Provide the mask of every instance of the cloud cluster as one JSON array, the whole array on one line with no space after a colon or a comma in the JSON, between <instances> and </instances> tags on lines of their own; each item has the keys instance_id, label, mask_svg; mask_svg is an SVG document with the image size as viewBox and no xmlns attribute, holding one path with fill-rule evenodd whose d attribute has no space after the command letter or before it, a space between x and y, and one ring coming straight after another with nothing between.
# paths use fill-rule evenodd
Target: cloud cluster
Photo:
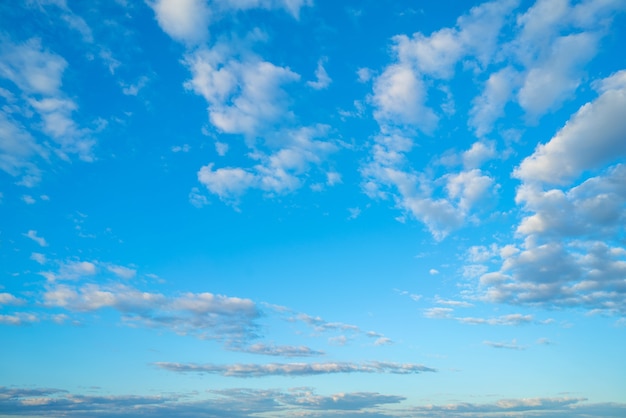
<instances>
[{"instance_id":1,"label":"cloud cluster","mask_svg":"<svg viewBox=\"0 0 626 418\"><path fill-rule=\"evenodd\" d=\"M293 191L302 186L303 178L313 166L322 164L328 155L338 150L337 144L317 138L326 137L329 126L320 125L312 127L305 127L294 130L281 131L275 136L281 147L269 153L257 152L251 154L252 159L259 163L250 168L230 167L214 168L214 162L204 166L198 171L198 180L211 192L219 196L222 200L234 202L249 189L259 189L270 194L280 194ZM331 185L336 183L329 178L326 184Z\"/></svg>"},{"instance_id":2,"label":"cloud cluster","mask_svg":"<svg viewBox=\"0 0 626 418\"><path fill-rule=\"evenodd\" d=\"M547 416L561 418L576 416L613 417L622 416L626 410L626 405L622 403L589 403L585 398L560 397L546 398L503 399L490 403L456 403L418 406L406 405L406 398L402 396L381 394L376 392L354 392L320 395L311 388L291 388L286 390L237 388L207 391L204 397L197 394L172 394L155 396L101 395L85 395L52 388L12 388L0 387L0 411L7 416L37 416L46 417L63 416L79 418L98 417L132 418L138 415L160 418L175 416L185 418L197 418L211 416L238 418L254 416L258 414L301 415L312 417L345 417L362 416L382 418L396 418L444 416L449 417L482 417L487 416L534 417Z\"/></svg>"},{"instance_id":3,"label":"cloud cluster","mask_svg":"<svg viewBox=\"0 0 626 418\"><path fill-rule=\"evenodd\" d=\"M516 202L521 205L525 214L515 231L521 243L504 246L499 254L492 254L501 261L500 271L485 272L480 278L485 298L490 301L549 306L580 306L609 313L626 314L624 299L626 292L626 250L621 242L622 226L626 219L626 168L621 162L626 154L623 138L626 134L626 126L620 113L626 104L626 73L621 71L595 84L600 96L581 107L555 136L546 143L538 145L534 153L522 161L513 174L523 182L516 192ZM580 183L580 178L585 173L595 174Z\"/></svg>"},{"instance_id":4,"label":"cloud cluster","mask_svg":"<svg viewBox=\"0 0 626 418\"><path fill-rule=\"evenodd\" d=\"M583 67L597 54L599 42L616 12L624 9L624 5L617 1L579 3L538 1L526 10L517 10L519 1L502 1L482 3L457 20L456 26L439 30L427 36L419 32L410 36L398 35L393 38L394 59L374 81L371 101L380 130L371 147L370 158L361 170L364 192L372 198L392 198L397 207L425 224L435 238L440 239L469 221L476 221L472 211L495 194L499 188L492 175L480 168L480 163L471 162L470 150L465 152L462 172L449 172L437 178L432 169L416 170L408 157L419 144L418 133L434 134L439 121L454 108L449 84L461 62L465 71L472 69L474 76L485 80L482 92L474 99L469 114L468 124L479 139L471 149L483 151L483 162L496 156L495 150L484 137L492 131L495 122L504 115L506 103L515 102L530 121L535 121L547 112L557 109L574 94L584 76ZM564 130L563 135L585 138L596 128L601 134L618 135L620 127L614 122L621 96L606 92L604 97L584 112L595 124L573 121ZM571 164L558 140L533 160L526 161L516 175L523 176L530 170L539 175L538 170L543 166L543 177L557 181L568 174ZM596 153L613 149L580 139L579 146L596 152L576 154L589 161L603 157ZM439 110L429 104L433 86L447 95ZM565 153L558 163L550 165L543 153ZM599 86L612 85L613 90L618 81L613 79ZM584 125L588 132L582 131L580 125Z\"/></svg>"},{"instance_id":5,"label":"cloud cluster","mask_svg":"<svg viewBox=\"0 0 626 418\"><path fill-rule=\"evenodd\" d=\"M172 394L156 396L98 395L75 394L64 390L45 388L25 389L0 387L0 411L7 416L32 416L105 417L130 418L139 415L153 417L171 417L196 418L209 416L235 418L248 417L262 413L315 415L321 411L328 416L343 416L346 412L365 413L404 401L405 397L371 392L338 393L329 395L318 395L314 389L305 387L291 388L287 390L238 388L217 390L209 390L204 394Z\"/></svg>"}]
</instances>

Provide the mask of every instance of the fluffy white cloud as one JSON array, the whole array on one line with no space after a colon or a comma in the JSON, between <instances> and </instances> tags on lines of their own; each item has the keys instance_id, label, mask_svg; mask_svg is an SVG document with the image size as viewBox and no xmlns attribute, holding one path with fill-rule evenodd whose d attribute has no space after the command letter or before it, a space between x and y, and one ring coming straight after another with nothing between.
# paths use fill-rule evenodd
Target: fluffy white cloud
<instances>
[{"instance_id":1,"label":"fluffy white cloud","mask_svg":"<svg viewBox=\"0 0 626 418\"><path fill-rule=\"evenodd\" d=\"M24 302L22 299L18 298L13 295L9 293L3 292L5 293L0 293L0 306L3 305L18 305L23 303Z\"/></svg>"},{"instance_id":2,"label":"fluffy white cloud","mask_svg":"<svg viewBox=\"0 0 626 418\"><path fill-rule=\"evenodd\" d=\"M269 155L257 151L250 156L259 163L248 169L232 167L214 169L213 163L201 168L198 173L198 179L210 191L226 201L234 201L249 189L254 188L270 193L283 193L293 191L301 186L301 177L307 173L312 165L319 166L323 163L328 155L339 149L333 142L316 139L327 135L328 127L321 125L313 127L305 127L294 130L280 132L275 136L274 141L280 147ZM332 171L325 175L330 177L328 182L330 186L330 179L336 179Z\"/></svg>"},{"instance_id":3,"label":"fluffy white cloud","mask_svg":"<svg viewBox=\"0 0 626 418\"><path fill-rule=\"evenodd\" d=\"M482 94L473 100L473 105L470 114L469 124L474 130L477 136L481 137L491 132L494 122L499 118L504 115L505 106L512 96L514 88L519 84L519 73L509 66L491 74L487 80Z\"/></svg>"},{"instance_id":4,"label":"fluffy white cloud","mask_svg":"<svg viewBox=\"0 0 626 418\"><path fill-rule=\"evenodd\" d=\"M402 34L394 38L399 58L403 62L412 63L419 73L439 78L449 78L453 73L455 65L464 57L470 54L477 59L479 64L484 65L489 63L497 47L498 37L506 17L517 6L518 0L504 0L506 1L488 2L472 8L468 14L458 18L456 28L444 28L427 36L420 33L415 33L411 39Z\"/></svg>"},{"instance_id":5,"label":"fluffy white cloud","mask_svg":"<svg viewBox=\"0 0 626 418\"><path fill-rule=\"evenodd\" d=\"M448 175L446 187L450 198L458 200L458 206L462 211L467 212L479 202L487 197L493 186L494 180L490 177L486 175L479 169L472 170Z\"/></svg>"},{"instance_id":6,"label":"fluffy white cloud","mask_svg":"<svg viewBox=\"0 0 626 418\"><path fill-rule=\"evenodd\" d=\"M403 124L414 125L427 132L431 132L436 126L438 118L432 110L425 106L426 92L423 81L412 67L404 64L396 64L388 67L376 80L374 84L374 93L372 100L376 107L375 116L380 123Z\"/></svg>"},{"instance_id":7,"label":"fluffy white cloud","mask_svg":"<svg viewBox=\"0 0 626 418\"><path fill-rule=\"evenodd\" d=\"M0 38L0 76L14 82L25 94L38 94L48 96L55 96L59 94L62 83L62 75L67 66L67 62L61 57L44 50L39 40L32 39L22 44L15 44L6 39Z\"/></svg>"},{"instance_id":8,"label":"fluffy white cloud","mask_svg":"<svg viewBox=\"0 0 626 418\"><path fill-rule=\"evenodd\" d=\"M200 43L208 38L208 32L210 17L210 11L206 0L156 0L149 3L155 12L157 21L160 27L170 36L175 39L190 44Z\"/></svg>"},{"instance_id":9,"label":"fluffy white cloud","mask_svg":"<svg viewBox=\"0 0 626 418\"><path fill-rule=\"evenodd\" d=\"M564 101L572 95L579 85L582 77L581 68L596 54L598 35L589 33L579 33L558 38L551 44L549 54L542 62L530 69L518 94L518 101L522 108L533 118L555 108L559 107Z\"/></svg>"},{"instance_id":10,"label":"fluffy white cloud","mask_svg":"<svg viewBox=\"0 0 626 418\"><path fill-rule=\"evenodd\" d=\"M539 0L523 13L518 15L512 33L512 39L501 44L495 57L494 64L504 57L510 60L510 64L491 73L485 83L483 91L473 102L469 123L479 137L490 133L496 120L502 116L507 103L515 99L531 121L535 121L546 113L557 109L567 100L573 97L585 74L582 68L598 53L598 43L617 11L625 9L623 2L613 0L601 1L586 1L573 4L567 0Z\"/></svg>"},{"instance_id":11,"label":"fluffy white cloud","mask_svg":"<svg viewBox=\"0 0 626 418\"><path fill-rule=\"evenodd\" d=\"M278 121L290 117L291 113L287 111L287 97L281 85L299 80L299 75L284 67L280 67L254 56L249 56L241 60L234 58L230 45L220 44L210 49L203 49L195 52L187 57L186 62L192 73L192 79L185 84L187 88L204 97L209 104L209 118L212 124L222 132L243 134L252 138L262 135L266 129Z\"/></svg>"},{"instance_id":12,"label":"fluffy white cloud","mask_svg":"<svg viewBox=\"0 0 626 418\"><path fill-rule=\"evenodd\" d=\"M539 145L533 154L524 160L513 174L525 182L537 181L549 184L563 184L578 177L583 171L600 168L605 164L626 154L626 143L623 139L626 134L626 120L623 116L623 110L626 106L626 71L621 71L597 84L601 95L597 99L582 106L568 122L548 143Z\"/></svg>"}]
</instances>

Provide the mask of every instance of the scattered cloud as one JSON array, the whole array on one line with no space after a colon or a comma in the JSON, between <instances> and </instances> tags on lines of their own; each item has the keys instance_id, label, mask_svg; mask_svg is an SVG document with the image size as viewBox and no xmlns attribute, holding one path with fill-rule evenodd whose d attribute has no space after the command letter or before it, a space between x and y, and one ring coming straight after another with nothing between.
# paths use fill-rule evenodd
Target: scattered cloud
<instances>
[{"instance_id":1,"label":"scattered cloud","mask_svg":"<svg viewBox=\"0 0 626 418\"><path fill-rule=\"evenodd\" d=\"M33 230L29 230L27 233L23 234L25 236L36 242L40 246L44 247L48 246L48 244L46 240L42 237L38 236L37 231Z\"/></svg>"},{"instance_id":2,"label":"scattered cloud","mask_svg":"<svg viewBox=\"0 0 626 418\"><path fill-rule=\"evenodd\" d=\"M308 81L307 85L316 90L326 89L330 84L332 80L328 75L325 69L323 64L328 60L324 58L318 61L317 68L315 72L316 80L314 81Z\"/></svg>"}]
</instances>

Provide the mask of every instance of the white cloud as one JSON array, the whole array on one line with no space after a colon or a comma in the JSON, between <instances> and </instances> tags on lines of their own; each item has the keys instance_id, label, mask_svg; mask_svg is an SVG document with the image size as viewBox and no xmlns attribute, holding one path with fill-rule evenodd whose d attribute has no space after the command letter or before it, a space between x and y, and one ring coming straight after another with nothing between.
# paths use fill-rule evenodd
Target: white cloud
<instances>
[{"instance_id":1,"label":"white cloud","mask_svg":"<svg viewBox=\"0 0 626 418\"><path fill-rule=\"evenodd\" d=\"M251 154L251 158L256 159L259 163L250 168L229 167L214 169L213 163L201 168L198 174L199 181L211 192L218 195L224 201L235 201L249 189L256 188L271 194L275 193L279 194L293 191L301 186L301 179L310 169L313 165L320 166L325 160L328 155L336 151L337 147L333 142L316 139L327 135L328 126L319 125L312 127L303 127L298 129L279 132L272 138L280 146L277 150L269 154L258 152ZM328 183L337 181L338 177L333 172L326 173Z\"/></svg>"},{"instance_id":2,"label":"white cloud","mask_svg":"<svg viewBox=\"0 0 626 418\"><path fill-rule=\"evenodd\" d=\"M20 184L30 187L34 186L41 178L41 171L35 160L49 162L52 152L62 159L69 159L68 154L74 154L84 161L92 161L95 142L90 136L90 131L79 127L73 119L73 115L78 106L61 91L62 77L68 63L63 58L44 49L39 39L33 39L17 44L4 37L0 37L0 77L8 80L12 83L9 87L16 91L2 90L11 102L11 106L4 106L0 112L0 134L4 140L0 144L0 169L15 177L21 177ZM40 131L54 141L35 140ZM29 119L29 123L25 125L18 121L24 116Z\"/></svg>"},{"instance_id":3,"label":"white cloud","mask_svg":"<svg viewBox=\"0 0 626 418\"><path fill-rule=\"evenodd\" d=\"M460 17L455 28L444 28L427 36L417 32L411 39L403 35L394 37L400 59L405 62L412 62L419 72L437 78L449 78L453 73L455 65L465 56L471 54L478 59L479 64L484 66L489 63L497 47L498 36L507 16L517 5L517 0L507 0L509 1L488 2L472 8L468 14Z\"/></svg>"},{"instance_id":4,"label":"white cloud","mask_svg":"<svg viewBox=\"0 0 626 418\"><path fill-rule=\"evenodd\" d=\"M580 68L585 64L595 55L597 48L598 36L590 33L580 33L557 38L551 45L549 55L540 63L532 67L527 74L518 95L519 105L533 118L543 114L558 107L568 98L572 95L579 85L582 75Z\"/></svg>"},{"instance_id":5,"label":"white cloud","mask_svg":"<svg viewBox=\"0 0 626 418\"><path fill-rule=\"evenodd\" d=\"M249 54L244 60L238 60L232 57L232 45L219 44L210 49L201 49L187 56L186 62L192 73L192 79L184 84L187 88L204 97L209 104L209 121L222 132L243 134L251 138L257 137L279 120L291 118L291 113L287 111L287 103L286 94L281 86L288 83L299 80L299 76L288 68L280 67Z\"/></svg>"},{"instance_id":6,"label":"white cloud","mask_svg":"<svg viewBox=\"0 0 626 418\"><path fill-rule=\"evenodd\" d=\"M20 312L8 315L0 314L0 324L12 325L16 326L38 322L41 320L37 315L30 313Z\"/></svg>"},{"instance_id":7,"label":"white cloud","mask_svg":"<svg viewBox=\"0 0 626 418\"><path fill-rule=\"evenodd\" d=\"M123 266L116 265L110 264L105 268L117 276L124 279L131 279L135 277L136 275L136 270Z\"/></svg>"},{"instance_id":8,"label":"white cloud","mask_svg":"<svg viewBox=\"0 0 626 418\"><path fill-rule=\"evenodd\" d=\"M473 143L469 150L465 151L462 155L463 166L467 169L473 169L478 168L485 162L493 158L497 155L494 143L490 141L480 141Z\"/></svg>"},{"instance_id":9,"label":"white cloud","mask_svg":"<svg viewBox=\"0 0 626 418\"><path fill-rule=\"evenodd\" d=\"M199 188L195 187L190 191L189 196L189 202L194 206L197 208L200 208L210 203L208 199L205 195L201 194Z\"/></svg>"},{"instance_id":10,"label":"white cloud","mask_svg":"<svg viewBox=\"0 0 626 418\"><path fill-rule=\"evenodd\" d=\"M28 94L39 94L47 96L55 96L59 94L62 81L62 75L68 63L61 57L44 50L39 40L33 39L21 44L15 44L3 38L0 41L0 75L16 84L21 90Z\"/></svg>"},{"instance_id":11,"label":"white cloud","mask_svg":"<svg viewBox=\"0 0 626 418\"><path fill-rule=\"evenodd\" d=\"M257 336L255 332L257 326L255 322L260 313L255 303L251 300L208 293L186 293L176 296L170 297L157 293L144 292L130 286L115 284L103 286L95 284L87 284L77 287L66 285L55 284L48 286L43 296L44 304L49 307L61 308L77 312L91 312L106 308L112 308L122 314L122 320L130 326L142 326L168 329L182 335L190 334L201 338L214 339L238 347Z\"/></svg>"},{"instance_id":12,"label":"white cloud","mask_svg":"<svg viewBox=\"0 0 626 418\"><path fill-rule=\"evenodd\" d=\"M27 233L23 234L25 236L31 239L41 246L44 247L48 246L48 244L44 238L37 235L37 231L33 230L29 230Z\"/></svg>"},{"instance_id":13,"label":"white cloud","mask_svg":"<svg viewBox=\"0 0 626 418\"><path fill-rule=\"evenodd\" d=\"M323 65L326 60L321 58L318 62L317 67L315 72L316 80L314 81L308 81L306 84L314 89L319 90L327 88L331 84L332 80L328 75Z\"/></svg>"},{"instance_id":14,"label":"white cloud","mask_svg":"<svg viewBox=\"0 0 626 418\"><path fill-rule=\"evenodd\" d=\"M359 68L357 71L358 82L364 83L368 82L372 79L374 75L372 70L368 68Z\"/></svg>"},{"instance_id":15,"label":"white cloud","mask_svg":"<svg viewBox=\"0 0 626 418\"><path fill-rule=\"evenodd\" d=\"M626 132L626 120L623 116L623 110L626 106L626 71L621 71L599 83L600 97L582 106L559 132L546 144L539 145L533 154L525 159L515 171L514 176L526 182L537 181L549 184L563 184L578 177L583 171L600 168L605 164L626 154L626 141L622 140Z\"/></svg>"},{"instance_id":16,"label":"white cloud","mask_svg":"<svg viewBox=\"0 0 626 418\"><path fill-rule=\"evenodd\" d=\"M219 156L225 156L229 149L229 145L227 143L221 142L215 142L215 147L216 151Z\"/></svg>"},{"instance_id":17,"label":"white cloud","mask_svg":"<svg viewBox=\"0 0 626 418\"><path fill-rule=\"evenodd\" d=\"M458 206L462 211L467 212L478 203L488 196L493 187L494 181L492 178L486 175L479 169L472 170L448 175L446 188L450 198L458 200Z\"/></svg>"},{"instance_id":18,"label":"white cloud","mask_svg":"<svg viewBox=\"0 0 626 418\"><path fill-rule=\"evenodd\" d=\"M40 264L45 264L47 260L45 255L40 253L33 252L30 258Z\"/></svg>"},{"instance_id":19,"label":"white cloud","mask_svg":"<svg viewBox=\"0 0 626 418\"><path fill-rule=\"evenodd\" d=\"M496 120L505 114L505 106L512 96L514 88L519 84L519 73L510 67L507 67L491 74L487 80L482 94L473 100L468 124L474 129L477 136L480 137L490 133Z\"/></svg>"},{"instance_id":20,"label":"white cloud","mask_svg":"<svg viewBox=\"0 0 626 418\"><path fill-rule=\"evenodd\" d=\"M211 16L209 7L205 0L156 0L149 3L155 12L157 21L160 27L170 36L178 41L184 42L191 45L199 43L207 39L209 34L208 30Z\"/></svg>"},{"instance_id":21,"label":"white cloud","mask_svg":"<svg viewBox=\"0 0 626 418\"><path fill-rule=\"evenodd\" d=\"M426 93L423 81L412 67L402 63L389 66L374 82L374 93L372 99L377 109L374 114L379 123L415 125L425 132L432 132L437 124L438 118L432 110L425 105Z\"/></svg>"},{"instance_id":22,"label":"white cloud","mask_svg":"<svg viewBox=\"0 0 626 418\"><path fill-rule=\"evenodd\" d=\"M201 168L198 173L198 179L211 193L216 194L223 200L235 199L257 184L257 179L255 175L241 168L233 168L229 167L223 168L213 169L214 164L212 163Z\"/></svg>"},{"instance_id":23,"label":"white cloud","mask_svg":"<svg viewBox=\"0 0 626 418\"><path fill-rule=\"evenodd\" d=\"M0 306L5 305L19 305L24 303L23 299L18 298L11 294L6 292L4 293L0 293Z\"/></svg>"},{"instance_id":24,"label":"white cloud","mask_svg":"<svg viewBox=\"0 0 626 418\"><path fill-rule=\"evenodd\" d=\"M52 273L54 278L54 280L60 279L63 280L75 280L90 276L92 276L96 274L98 270L96 264L86 261L69 261L61 263L59 269L57 273Z\"/></svg>"},{"instance_id":25,"label":"white cloud","mask_svg":"<svg viewBox=\"0 0 626 418\"><path fill-rule=\"evenodd\" d=\"M22 195L22 199L26 204L31 205L35 203L36 203L36 201L32 196L28 195Z\"/></svg>"}]
</instances>

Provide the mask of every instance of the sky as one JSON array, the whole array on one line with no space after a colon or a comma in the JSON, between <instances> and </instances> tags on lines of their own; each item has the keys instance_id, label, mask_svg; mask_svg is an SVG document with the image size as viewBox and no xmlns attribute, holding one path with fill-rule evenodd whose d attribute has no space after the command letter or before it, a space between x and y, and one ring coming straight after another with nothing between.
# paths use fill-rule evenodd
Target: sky
<instances>
[{"instance_id":1,"label":"sky","mask_svg":"<svg viewBox=\"0 0 626 418\"><path fill-rule=\"evenodd\" d=\"M493 1L349 0L18 0L0 2L0 417L340 417L344 418L471 417L626 417L626 97L626 3L622 0L497 0Z\"/></svg>"}]
</instances>

